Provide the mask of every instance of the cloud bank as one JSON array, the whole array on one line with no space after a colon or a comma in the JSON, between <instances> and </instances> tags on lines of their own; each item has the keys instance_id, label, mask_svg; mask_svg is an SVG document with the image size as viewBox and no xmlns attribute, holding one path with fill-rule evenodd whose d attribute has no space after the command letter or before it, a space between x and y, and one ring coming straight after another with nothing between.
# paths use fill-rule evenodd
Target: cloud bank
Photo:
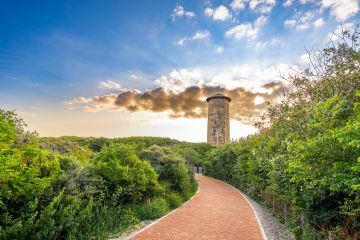
<instances>
[{"instance_id":1,"label":"cloud bank","mask_svg":"<svg viewBox=\"0 0 360 240\"><path fill-rule=\"evenodd\" d=\"M66 103L71 106L80 105L86 111L96 112L101 111L121 111L126 110L132 112L148 111L155 112L169 112L170 118L207 118L207 106L206 97L210 96L217 93L221 93L232 98L231 106L230 117L241 122L249 124L258 121L262 114L266 109L266 105L265 101L274 102L280 98L288 90L282 82L270 82L261 86L256 92L242 87L228 89L224 87L207 85L194 86L190 86L179 92L169 91L161 87L143 92L136 90L130 90L114 94L99 96L95 96L88 98L79 97L71 100Z\"/></svg>"}]
</instances>

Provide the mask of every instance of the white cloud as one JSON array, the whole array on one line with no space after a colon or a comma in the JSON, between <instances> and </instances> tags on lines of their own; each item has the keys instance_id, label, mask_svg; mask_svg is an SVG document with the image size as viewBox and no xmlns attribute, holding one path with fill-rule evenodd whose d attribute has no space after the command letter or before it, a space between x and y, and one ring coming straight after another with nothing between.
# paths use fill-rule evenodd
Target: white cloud
<instances>
[{"instance_id":1,"label":"white cloud","mask_svg":"<svg viewBox=\"0 0 360 240\"><path fill-rule=\"evenodd\" d=\"M275 6L276 2L275 0L249 0L249 5L250 9L254 10L255 12L266 13L270 13L273 7Z\"/></svg>"},{"instance_id":2,"label":"white cloud","mask_svg":"<svg viewBox=\"0 0 360 240\"><path fill-rule=\"evenodd\" d=\"M261 41L257 42L256 46L255 44L255 49L257 50L261 50L267 48L267 47L276 46L274 45L279 46L283 45L283 41L282 43L279 39L276 38L274 38L268 41Z\"/></svg>"},{"instance_id":3,"label":"white cloud","mask_svg":"<svg viewBox=\"0 0 360 240\"><path fill-rule=\"evenodd\" d=\"M299 22L304 23L308 22L309 21L314 18L315 14L313 11L308 11L306 12L305 13L305 14L299 17Z\"/></svg>"},{"instance_id":4,"label":"white cloud","mask_svg":"<svg viewBox=\"0 0 360 240\"><path fill-rule=\"evenodd\" d=\"M182 38L177 41L177 45L183 45L187 39L187 37L183 38Z\"/></svg>"},{"instance_id":5,"label":"white cloud","mask_svg":"<svg viewBox=\"0 0 360 240\"><path fill-rule=\"evenodd\" d=\"M224 47L223 46L219 46L216 48L216 52L220 54L222 54L224 51Z\"/></svg>"},{"instance_id":6,"label":"white cloud","mask_svg":"<svg viewBox=\"0 0 360 240\"><path fill-rule=\"evenodd\" d=\"M309 28L309 24L305 23L303 24L297 25L296 29L299 30L305 30Z\"/></svg>"},{"instance_id":7,"label":"white cloud","mask_svg":"<svg viewBox=\"0 0 360 240\"><path fill-rule=\"evenodd\" d=\"M212 8L208 7L206 8L205 8L204 12L206 16L210 17L214 14L214 10Z\"/></svg>"},{"instance_id":8,"label":"white cloud","mask_svg":"<svg viewBox=\"0 0 360 240\"><path fill-rule=\"evenodd\" d=\"M246 6L248 4L251 10L261 13L269 13L273 10L272 9L276 4L276 0L233 0L230 5L233 10L235 11L239 11L243 10ZM291 0L287 0L289 1Z\"/></svg>"},{"instance_id":9,"label":"white cloud","mask_svg":"<svg viewBox=\"0 0 360 240\"><path fill-rule=\"evenodd\" d=\"M179 17L184 16L185 12L183 7L179 5L178 6L177 5L173 11L172 15L174 19L177 17Z\"/></svg>"},{"instance_id":10,"label":"white cloud","mask_svg":"<svg viewBox=\"0 0 360 240\"><path fill-rule=\"evenodd\" d=\"M191 41L191 40L195 41L199 41L207 39L211 37L211 33L207 30L202 30L204 31L197 31L193 36L181 38L181 39L177 41L178 46L179 45L183 45L186 41Z\"/></svg>"},{"instance_id":11,"label":"white cloud","mask_svg":"<svg viewBox=\"0 0 360 240\"><path fill-rule=\"evenodd\" d=\"M326 8L330 7L330 11L331 15L335 16L338 21L343 21L355 15L359 10L359 4L358 0L322 0L322 6Z\"/></svg>"},{"instance_id":12,"label":"white cloud","mask_svg":"<svg viewBox=\"0 0 360 240\"><path fill-rule=\"evenodd\" d=\"M257 43L255 47L256 50L260 50L266 48L268 46L268 42L266 41L264 42L261 41L257 42Z\"/></svg>"},{"instance_id":13,"label":"white cloud","mask_svg":"<svg viewBox=\"0 0 360 240\"><path fill-rule=\"evenodd\" d=\"M292 5L293 4L293 0L286 0L283 4L284 7L288 7Z\"/></svg>"},{"instance_id":14,"label":"white cloud","mask_svg":"<svg viewBox=\"0 0 360 240\"><path fill-rule=\"evenodd\" d=\"M352 23L344 23L344 24L337 26L337 27L333 32L329 33L328 37L333 41L337 41L339 38L339 36L341 36L343 31L348 31L353 29L354 28L354 24Z\"/></svg>"},{"instance_id":15,"label":"white cloud","mask_svg":"<svg viewBox=\"0 0 360 240\"><path fill-rule=\"evenodd\" d=\"M318 15L319 11L313 10L315 11L308 11L304 13L298 12L300 13L295 14L292 19L289 19L283 22L286 27L292 28L296 27L297 30L303 30L307 29L313 24L317 27L321 26L324 22L322 18L320 18L314 22L311 21Z\"/></svg>"},{"instance_id":16,"label":"white cloud","mask_svg":"<svg viewBox=\"0 0 360 240\"><path fill-rule=\"evenodd\" d=\"M185 12L185 16L189 18L192 18L196 16L194 12L188 11L189 12Z\"/></svg>"},{"instance_id":17,"label":"white cloud","mask_svg":"<svg viewBox=\"0 0 360 240\"><path fill-rule=\"evenodd\" d=\"M101 111L114 112L122 112L126 111L137 112L149 111L158 112L165 112L163 114L181 117L182 116L186 117L185 112L194 112L200 114L202 109L199 104L196 108L197 101L191 101L193 106L188 110L188 106L185 102L192 99L191 90L197 91L197 88L188 89L187 94L181 94L185 89L189 87L197 86L204 89L203 86L217 86L224 87L229 90L241 87L243 87L237 90L239 98L242 92L251 92L260 97L255 99L251 97L248 100L244 93L244 100L254 101L253 104L261 104L266 98L266 93L276 100L282 93L282 86L273 82L280 80L280 74L285 71L289 71L289 66L285 64L265 66L254 63L253 64L237 65L232 67L226 66L220 66L216 68L211 67L206 69L185 69L173 70L167 74L161 76L154 81L155 89L142 92L136 89L128 90L126 94L121 94L113 93L105 95L98 95L88 98L76 98L69 101L70 107L78 107L88 112L97 112ZM254 112L250 111L250 115L238 111L234 116L234 118L244 122L249 122L251 117L257 112L261 111L261 107ZM164 96L164 106L157 108L157 101ZM181 106L178 104L173 105L172 103L177 100L173 93L178 94ZM148 96L150 101L143 102L142 96ZM202 95L196 95L193 97L205 97L208 93L202 93ZM162 90L156 88L161 86ZM278 89L279 91L273 92Z\"/></svg>"},{"instance_id":18,"label":"white cloud","mask_svg":"<svg viewBox=\"0 0 360 240\"><path fill-rule=\"evenodd\" d=\"M209 31L207 30L203 31L200 31L196 32L194 36L190 39L195 40L201 40L209 38L211 35Z\"/></svg>"},{"instance_id":19,"label":"white cloud","mask_svg":"<svg viewBox=\"0 0 360 240\"><path fill-rule=\"evenodd\" d=\"M163 75L156 79L154 83L157 85L155 86L161 87L166 91L170 91L178 93L191 86L199 86L203 84L204 84L204 82L202 72L200 69L181 69L177 70L173 70L169 73L167 75Z\"/></svg>"},{"instance_id":20,"label":"white cloud","mask_svg":"<svg viewBox=\"0 0 360 240\"><path fill-rule=\"evenodd\" d=\"M256 105L261 104L265 102L264 98L259 96L256 96L254 100L254 104Z\"/></svg>"},{"instance_id":21,"label":"white cloud","mask_svg":"<svg viewBox=\"0 0 360 240\"><path fill-rule=\"evenodd\" d=\"M130 78L130 79L138 81L139 80L149 80L153 78L153 76L147 74L141 71L137 70L128 70L128 73L126 77Z\"/></svg>"},{"instance_id":22,"label":"white cloud","mask_svg":"<svg viewBox=\"0 0 360 240\"><path fill-rule=\"evenodd\" d=\"M90 103L91 102L91 98L78 97L64 102L66 105L72 105L83 104Z\"/></svg>"},{"instance_id":23,"label":"white cloud","mask_svg":"<svg viewBox=\"0 0 360 240\"><path fill-rule=\"evenodd\" d=\"M212 17L213 20L218 21L223 21L231 19L232 16L229 11L224 5L220 5L220 6L214 9L213 9L209 7L204 10L205 15L209 17Z\"/></svg>"},{"instance_id":24,"label":"white cloud","mask_svg":"<svg viewBox=\"0 0 360 240\"><path fill-rule=\"evenodd\" d=\"M237 65L230 67L223 67L208 69L203 69L204 82L208 85L219 86L225 87L231 89L238 87L244 87L248 89L252 89L259 92L264 92L265 90L260 88L260 86L267 82L275 81L280 80L282 74L283 75L287 76L291 71L289 64L281 64L270 66L259 66L259 64L252 63L254 64L245 64ZM295 66L291 66L291 67L295 68Z\"/></svg>"},{"instance_id":25,"label":"white cloud","mask_svg":"<svg viewBox=\"0 0 360 240\"><path fill-rule=\"evenodd\" d=\"M98 84L98 88L105 89L121 89L121 85L118 83L111 80L105 80L107 81L103 81Z\"/></svg>"},{"instance_id":26,"label":"white cloud","mask_svg":"<svg viewBox=\"0 0 360 240\"><path fill-rule=\"evenodd\" d=\"M315 27L319 27L323 25L324 25L325 21L324 22L323 18L320 18L314 21L314 23Z\"/></svg>"},{"instance_id":27,"label":"white cloud","mask_svg":"<svg viewBox=\"0 0 360 240\"><path fill-rule=\"evenodd\" d=\"M190 11L186 11L183 6L179 5L177 5L173 11L173 13L171 15L173 20L174 20L178 17L182 17L184 16L190 18L192 18L196 16L196 14L195 13Z\"/></svg>"},{"instance_id":28,"label":"white cloud","mask_svg":"<svg viewBox=\"0 0 360 240\"><path fill-rule=\"evenodd\" d=\"M308 53L306 53L302 54L299 58L299 62L302 64L306 64L306 65L310 63L310 57Z\"/></svg>"},{"instance_id":29,"label":"white cloud","mask_svg":"<svg viewBox=\"0 0 360 240\"><path fill-rule=\"evenodd\" d=\"M233 37L234 38L238 40L239 40L243 38L248 38L255 39L258 33L258 29L253 27L252 24L248 23L244 24L241 24L234 27L227 31L226 30L225 36L229 38Z\"/></svg>"},{"instance_id":30,"label":"white cloud","mask_svg":"<svg viewBox=\"0 0 360 240\"><path fill-rule=\"evenodd\" d=\"M234 38L238 40L245 38L253 39L256 38L261 28L261 27L267 23L267 17L261 16L254 22L254 24L249 23L241 24L238 25L225 32L225 36L229 38Z\"/></svg>"},{"instance_id":31,"label":"white cloud","mask_svg":"<svg viewBox=\"0 0 360 240\"><path fill-rule=\"evenodd\" d=\"M223 21L227 20L231 18L231 15L229 11L225 6L221 5L217 8L216 8L213 15L213 19L216 20Z\"/></svg>"},{"instance_id":32,"label":"white cloud","mask_svg":"<svg viewBox=\"0 0 360 240\"><path fill-rule=\"evenodd\" d=\"M130 74L130 78L136 80L141 78L142 77L136 74Z\"/></svg>"},{"instance_id":33,"label":"white cloud","mask_svg":"<svg viewBox=\"0 0 360 240\"><path fill-rule=\"evenodd\" d=\"M244 9L246 6L246 2L248 1L244 0L233 0L230 5L232 9L236 11L240 11Z\"/></svg>"},{"instance_id":34,"label":"white cloud","mask_svg":"<svg viewBox=\"0 0 360 240\"><path fill-rule=\"evenodd\" d=\"M276 65L264 65L256 63L250 64L237 64L233 66L223 66L203 68L192 68L175 69L166 74L162 75L154 81L155 87L162 87L167 91L180 92L188 87L206 85L227 87L227 89L231 89L239 87L244 87L248 89L253 89L254 91L265 92L267 91L259 87L265 83L280 80L281 76L291 74L292 69L296 69L296 66L283 63Z\"/></svg>"},{"instance_id":35,"label":"white cloud","mask_svg":"<svg viewBox=\"0 0 360 240\"><path fill-rule=\"evenodd\" d=\"M266 24L268 20L268 18L264 16L261 16L255 21L254 26L256 27L260 27Z\"/></svg>"},{"instance_id":36,"label":"white cloud","mask_svg":"<svg viewBox=\"0 0 360 240\"><path fill-rule=\"evenodd\" d=\"M297 23L296 20L292 19L287 19L289 20L284 21L284 25L288 27L294 27L296 24Z\"/></svg>"}]
</instances>

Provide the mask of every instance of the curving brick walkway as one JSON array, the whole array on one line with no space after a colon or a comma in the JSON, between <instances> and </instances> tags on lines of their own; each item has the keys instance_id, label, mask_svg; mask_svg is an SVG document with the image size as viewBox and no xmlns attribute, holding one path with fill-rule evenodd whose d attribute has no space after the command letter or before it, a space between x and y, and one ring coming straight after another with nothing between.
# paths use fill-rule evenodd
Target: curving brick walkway
<instances>
[{"instance_id":1,"label":"curving brick walkway","mask_svg":"<svg viewBox=\"0 0 360 240\"><path fill-rule=\"evenodd\" d=\"M200 190L197 195L184 205L175 211L161 219L154 224L138 232L129 239L136 240L191 240L206 240L231 240L235 239L244 240L264 240L262 233L256 217L248 201L236 190L230 186L224 183L208 177L197 175L196 178L200 186Z\"/></svg>"}]
</instances>

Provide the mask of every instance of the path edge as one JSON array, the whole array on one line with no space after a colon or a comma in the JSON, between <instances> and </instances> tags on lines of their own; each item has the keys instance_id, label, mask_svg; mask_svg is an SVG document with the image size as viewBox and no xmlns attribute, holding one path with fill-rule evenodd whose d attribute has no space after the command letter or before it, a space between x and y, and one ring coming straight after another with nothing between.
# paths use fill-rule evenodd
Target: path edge
<instances>
[{"instance_id":1,"label":"path edge","mask_svg":"<svg viewBox=\"0 0 360 240\"><path fill-rule=\"evenodd\" d=\"M177 208L173 210L168 213L150 224L143 228L135 232L126 238L125 239L125 240L129 240L131 239L142 232L159 222L165 218L172 214L178 210L182 208L187 204L195 197L197 196L200 190L200 184L198 184L198 188L195 194L189 199L180 206Z\"/></svg>"},{"instance_id":2,"label":"path edge","mask_svg":"<svg viewBox=\"0 0 360 240\"><path fill-rule=\"evenodd\" d=\"M260 220L254 207L250 201L249 201L247 196L238 189L228 183L225 182L211 177L205 176L207 177L215 180L225 184L234 189L243 197L250 206L254 214L260 229L263 239L264 240L268 240L267 236L266 235L262 224Z\"/></svg>"}]
</instances>

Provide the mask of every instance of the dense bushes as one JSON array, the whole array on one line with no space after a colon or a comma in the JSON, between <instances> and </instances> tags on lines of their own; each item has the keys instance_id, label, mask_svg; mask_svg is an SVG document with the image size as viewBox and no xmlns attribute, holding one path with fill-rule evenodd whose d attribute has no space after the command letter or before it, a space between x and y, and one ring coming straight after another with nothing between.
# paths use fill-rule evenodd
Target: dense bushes
<instances>
[{"instance_id":1,"label":"dense bushes","mask_svg":"<svg viewBox=\"0 0 360 240\"><path fill-rule=\"evenodd\" d=\"M145 150L140 153L140 157L149 161L153 167L159 174L159 181L163 181L168 183L168 187L173 191L178 191L182 192L191 187L192 174L191 176L190 172L191 172L182 158L181 155L175 153L170 149L166 147L160 147L155 145Z\"/></svg>"},{"instance_id":2,"label":"dense bushes","mask_svg":"<svg viewBox=\"0 0 360 240\"><path fill-rule=\"evenodd\" d=\"M95 157L93 160L92 170L103 179L106 188L105 195L111 197L113 202L117 204L122 204L135 203L147 200L157 194L159 189L156 172L151 167L149 163L145 161L140 161L134 152L130 147L123 145L115 145L103 148Z\"/></svg>"},{"instance_id":3,"label":"dense bushes","mask_svg":"<svg viewBox=\"0 0 360 240\"><path fill-rule=\"evenodd\" d=\"M266 203L286 221L292 226L299 239L317 239L328 236L332 239L358 239L360 227L360 173L360 66L359 35L356 31L354 34L344 33L344 40L334 44L320 52L316 52L316 58L313 65L308 69L287 79L298 90L292 93L280 104L270 107L266 117L270 122L270 126L260 125L262 131L258 134L228 145L212 150L206 163L207 174L229 182L250 195ZM312 230L308 231L308 224Z\"/></svg>"},{"instance_id":4,"label":"dense bushes","mask_svg":"<svg viewBox=\"0 0 360 240\"><path fill-rule=\"evenodd\" d=\"M136 214L141 220L150 219L154 219L159 217L165 214L170 208L168 203L164 198L158 197L157 197L146 203L142 205L137 205L134 209L134 210Z\"/></svg>"},{"instance_id":5,"label":"dense bushes","mask_svg":"<svg viewBox=\"0 0 360 240\"><path fill-rule=\"evenodd\" d=\"M266 201L273 206L272 201L282 201L279 208L287 207L294 210L298 217L305 216L319 231L336 232L340 239L352 236L356 240L356 233L360 228L360 195L359 191L360 141L360 118L359 99L352 103L338 97L333 97L326 101L315 104L311 112L306 117L307 121L302 121L303 125L300 132L288 130L286 137L278 132L286 132L285 125L274 125L269 129L259 134L229 145L224 146L211 151L207 165L207 174L229 182L255 198Z\"/></svg>"},{"instance_id":6,"label":"dense bushes","mask_svg":"<svg viewBox=\"0 0 360 240\"><path fill-rule=\"evenodd\" d=\"M196 187L189 164L185 160L184 156L177 151L180 145L186 144L189 148L191 144L179 142L170 139L152 138L141 138L119 139L66 137L58 138L38 138L35 134L24 131L24 124L13 112L0 110L0 239L105 239L109 234L123 231L128 227L142 220L161 216L171 209L177 207L195 193ZM164 144L162 146L154 146L150 143Z\"/></svg>"}]
</instances>

